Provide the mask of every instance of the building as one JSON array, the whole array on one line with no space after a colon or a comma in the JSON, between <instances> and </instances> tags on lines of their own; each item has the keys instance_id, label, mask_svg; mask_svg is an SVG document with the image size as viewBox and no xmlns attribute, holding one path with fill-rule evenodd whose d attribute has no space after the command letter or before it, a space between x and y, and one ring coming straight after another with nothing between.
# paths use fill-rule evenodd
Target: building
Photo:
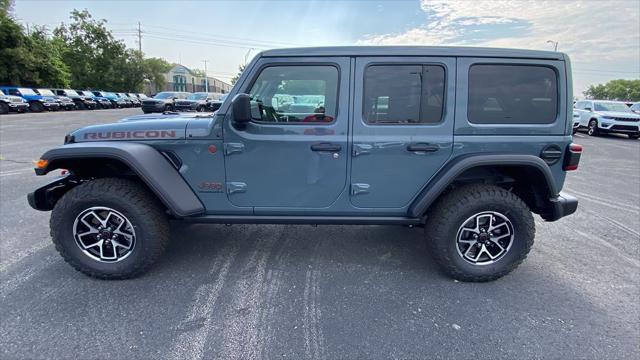
<instances>
[{"instance_id":1,"label":"building","mask_svg":"<svg viewBox=\"0 0 640 360\"><path fill-rule=\"evenodd\" d=\"M213 77L207 77L208 81L208 91L206 88L206 82L205 77L194 74L192 70L180 64L176 64L169 72L165 74L165 84L162 89L155 91L155 85L152 83L149 84L149 92L153 93L161 91L175 91L198 92L228 93L233 86Z\"/></svg>"}]
</instances>

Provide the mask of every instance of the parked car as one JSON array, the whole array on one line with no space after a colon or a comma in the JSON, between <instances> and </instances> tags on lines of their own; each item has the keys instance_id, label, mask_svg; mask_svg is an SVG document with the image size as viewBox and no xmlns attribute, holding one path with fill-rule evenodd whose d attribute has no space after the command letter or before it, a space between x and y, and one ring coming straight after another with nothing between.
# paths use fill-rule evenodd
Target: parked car
<instances>
[{"instance_id":1,"label":"parked car","mask_svg":"<svg viewBox=\"0 0 640 360\"><path fill-rule=\"evenodd\" d=\"M630 108L634 113L639 114L640 114L640 102L636 102L638 103L633 104Z\"/></svg>"},{"instance_id":2,"label":"parked car","mask_svg":"<svg viewBox=\"0 0 640 360\"><path fill-rule=\"evenodd\" d=\"M198 92L187 95L186 99L175 100L175 111L195 111L199 112L210 111L214 111L219 108L221 103L220 98L222 94L217 93Z\"/></svg>"},{"instance_id":3,"label":"parked car","mask_svg":"<svg viewBox=\"0 0 640 360\"><path fill-rule=\"evenodd\" d=\"M133 103L125 93L115 93L118 98L119 98L126 103L126 107L128 108L133 107Z\"/></svg>"},{"instance_id":4,"label":"parked car","mask_svg":"<svg viewBox=\"0 0 640 360\"><path fill-rule=\"evenodd\" d=\"M116 93L101 91L92 91L94 95L108 99L111 103L113 108L123 108L127 106L127 102L122 99L115 94Z\"/></svg>"},{"instance_id":5,"label":"parked car","mask_svg":"<svg viewBox=\"0 0 640 360\"><path fill-rule=\"evenodd\" d=\"M189 93L185 92L160 92L151 99L146 99L142 101L142 111L145 113L162 112L167 111L171 111L175 110L175 100L186 99Z\"/></svg>"},{"instance_id":6,"label":"parked car","mask_svg":"<svg viewBox=\"0 0 640 360\"><path fill-rule=\"evenodd\" d=\"M95 95L92 91L88 90L76 90L76 91L79 95L84 96L88 98L91 98L96 104L96 109L108 109L113 108L113 106L110 100L104 97Z\"/></svg>"},{"instance_id":7,"label":"parked car","mask_svg":"<svg viewBox=\"0 0 640 360\"><path fill-rule=\"evenodd\" d=\"M60 106L58 102L55 97L45 96L40 95L31 89L27 88L7 86L0 87L0 89L2 92L8 95L18 96L21 97L28 102L29 106L29 110L33 112L41 112L45 110L51 111L55 111L59 110Z\"/></svg>"},{"instance_id":8,"label":"parked car","mask_svg":"<svg viewBox=\"0 0 640 360\"><path fill-rule=\"evenodd\" d=\"M80 110L84 110L86 109L91 110L95 109L97 105L95 101L90 97L78 94L75 90L69 89L51 89L54 93L61 96L65 96L70 98L74 101L76 105L76 109Z\"/></svg>"},{"instance_id":9,"label":"parked car","mask_svg":"<svg viewBox=\"0 0 640 360\"><path fill-rule=\"evenodd\" d=\"M125 93L125 94L130 101L132 102L134 107L139 107L141 106L141 102L139 98L134 94L132 93Z\"/></svg>"},{"instance_id":10,"label":"parked car","mask_svg":"<svg viewBox=\"0 0 640 360\"><path fill-rule=\"evenodd\" d=\"M6 114L10 112L19 112L21 113L27 111L29 107L29 105L26 100L19 96L6 95L0 90L0 114Z\"/></svg>"},{"instance_id":11,"label":"parked car","mask_svg":"<svg viewBox=\"0 0 640 360\"><path fill-rule=\"evenodd\" d=\"M575 105L575 109L580 115L580 128L586 128L589 135L593 136L605 133L620 133L628 135L629 138L636 139L640 138L640 115L635 113L623 102L615 101L593 100L578 101Z\"/></svg>"},{"instance_id":12,"label":"parked car","mask_svg":"<svg viewBox=\"0 0 640 360\"><path fill-rule=\"evenodd\" d=\"M27 196L33 209L52 211L50 222L52 239L65 261L86 275L107 279L129 278L144 273L160 256L170 239L170 219L192 223L391 224L424 227L426 241L441 268L453 278L465 281L489 281L508 274L526 258L535 240L534 213L549 222L576 212L577 199L561 191L568 171L577 170L582 148L571 141L571 90L569 58L561 52L457 47L402 47L285 48L264 51L250 63L218 111L209 115L170 113L110 124L95 125L73 131L65 137L65 144L45 152L37 163L36 174L43 175L63 167L69 173ZM276 98L297 95L301 88L316 105L304 111ZM154 109L165 110L171 103L158 100L179 98L177 93L161 93Z\"/></svg>"},{"instance_id":13,"label":"parked car","mask_svg":"<svg viewBox=\"0 0 640 360\"><path fill-rule=\"evenodd\" d=\"M136 93L138 94L135 94L141 101L146 99L150 99L148 98L150 97L145 94L141 93Z\"/></svg>"},{"instance_id":14,"label":"parked car","mask_svg":"<svg viewBox=\"0 0 640 360\"><path fill-rule=\"evenodd\" d=\"M76 106L75 102L71 99L65 96L62 96L56 95L49 89L34 89L36 88L32 89L38 94L43 96L52 97L56 99L60 106L60 109L68 110L72 110L76 108Z\"/></svg>"}]
</instances>

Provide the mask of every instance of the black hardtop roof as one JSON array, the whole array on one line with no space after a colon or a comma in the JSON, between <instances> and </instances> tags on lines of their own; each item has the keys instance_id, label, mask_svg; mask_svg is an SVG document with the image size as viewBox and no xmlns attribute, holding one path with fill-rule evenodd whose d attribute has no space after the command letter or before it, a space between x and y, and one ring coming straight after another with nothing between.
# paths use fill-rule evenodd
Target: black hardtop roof
<instances>
[{"instance_id":1,"label":"black hardtop roof","mask_svg":"<svg viewBox=\"0 0 640 360\"><path fill-rule=\"evenodd\" d=\"M431 46L337 46L333 47L312 47L290 48L275 49L263 51L260 55L264 57L276 57L325 56L446 56L469 57L525 58L536 59L565 60L565 54L561 52L534 50L499 48L492 48L452 46L443 47Z\"/></svg>"}]
</instances>

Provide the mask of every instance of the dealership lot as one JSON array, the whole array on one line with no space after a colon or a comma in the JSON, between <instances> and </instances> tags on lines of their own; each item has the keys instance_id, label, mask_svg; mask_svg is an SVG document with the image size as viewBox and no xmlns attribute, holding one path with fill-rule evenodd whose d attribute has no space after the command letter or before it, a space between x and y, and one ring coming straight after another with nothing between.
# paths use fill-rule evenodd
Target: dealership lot
<instances>
[{"instance_id":1,"label":"dealership lot","mask_svg":"<svg viewBox=\"0 0 640 360\"><path fill-rule=\"evenodd\" d=\"M389 226L186 225L174 223L170 248L159 263L145 276L127 281L96 281L76 272L59 257L49 239L48 214L30 209L25 194L48 180L34 176L31 164L47 149L61 143L66 132L90 124L109 122L131 114L141 114L140 109L11 115L0 117L0 358L26 358L171 358L278 358L301 359L372 358L637 358L640 347L640 141L614 136L591 138L580 132L574 140L585 147L579 171L568 174L565 190L581 199L577 213L552 224L538 221L536 243L528 259L513 274L492 283L474 284L455 282L440 273L426 251L423 230Z\"/></svg>"}]
</instances>

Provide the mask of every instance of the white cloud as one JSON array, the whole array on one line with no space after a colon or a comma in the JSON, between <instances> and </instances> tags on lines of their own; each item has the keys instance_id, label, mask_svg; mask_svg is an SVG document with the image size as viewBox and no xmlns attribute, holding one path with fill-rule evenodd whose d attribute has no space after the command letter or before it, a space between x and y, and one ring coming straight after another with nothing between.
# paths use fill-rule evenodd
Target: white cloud
<instances>
[{"instance_id":1,"label":"white cloud","mask_svg":"<svg viewBox=\"0 0 640 360\"><path fill-rule=\"evenodd\" d=\"M590 84L615 78L640 78L640 2L636 0L628 1L446 1L439 0L433 1L422 0L421 5L426 21L424 25L394 34L375 34L366 36L359 44L402 45L455 45L526 48L550 50L552 46L547 40L559 41L559 50L569 54L574 64L574 88L577 96Z\"/></svg>"}]
</instances>

